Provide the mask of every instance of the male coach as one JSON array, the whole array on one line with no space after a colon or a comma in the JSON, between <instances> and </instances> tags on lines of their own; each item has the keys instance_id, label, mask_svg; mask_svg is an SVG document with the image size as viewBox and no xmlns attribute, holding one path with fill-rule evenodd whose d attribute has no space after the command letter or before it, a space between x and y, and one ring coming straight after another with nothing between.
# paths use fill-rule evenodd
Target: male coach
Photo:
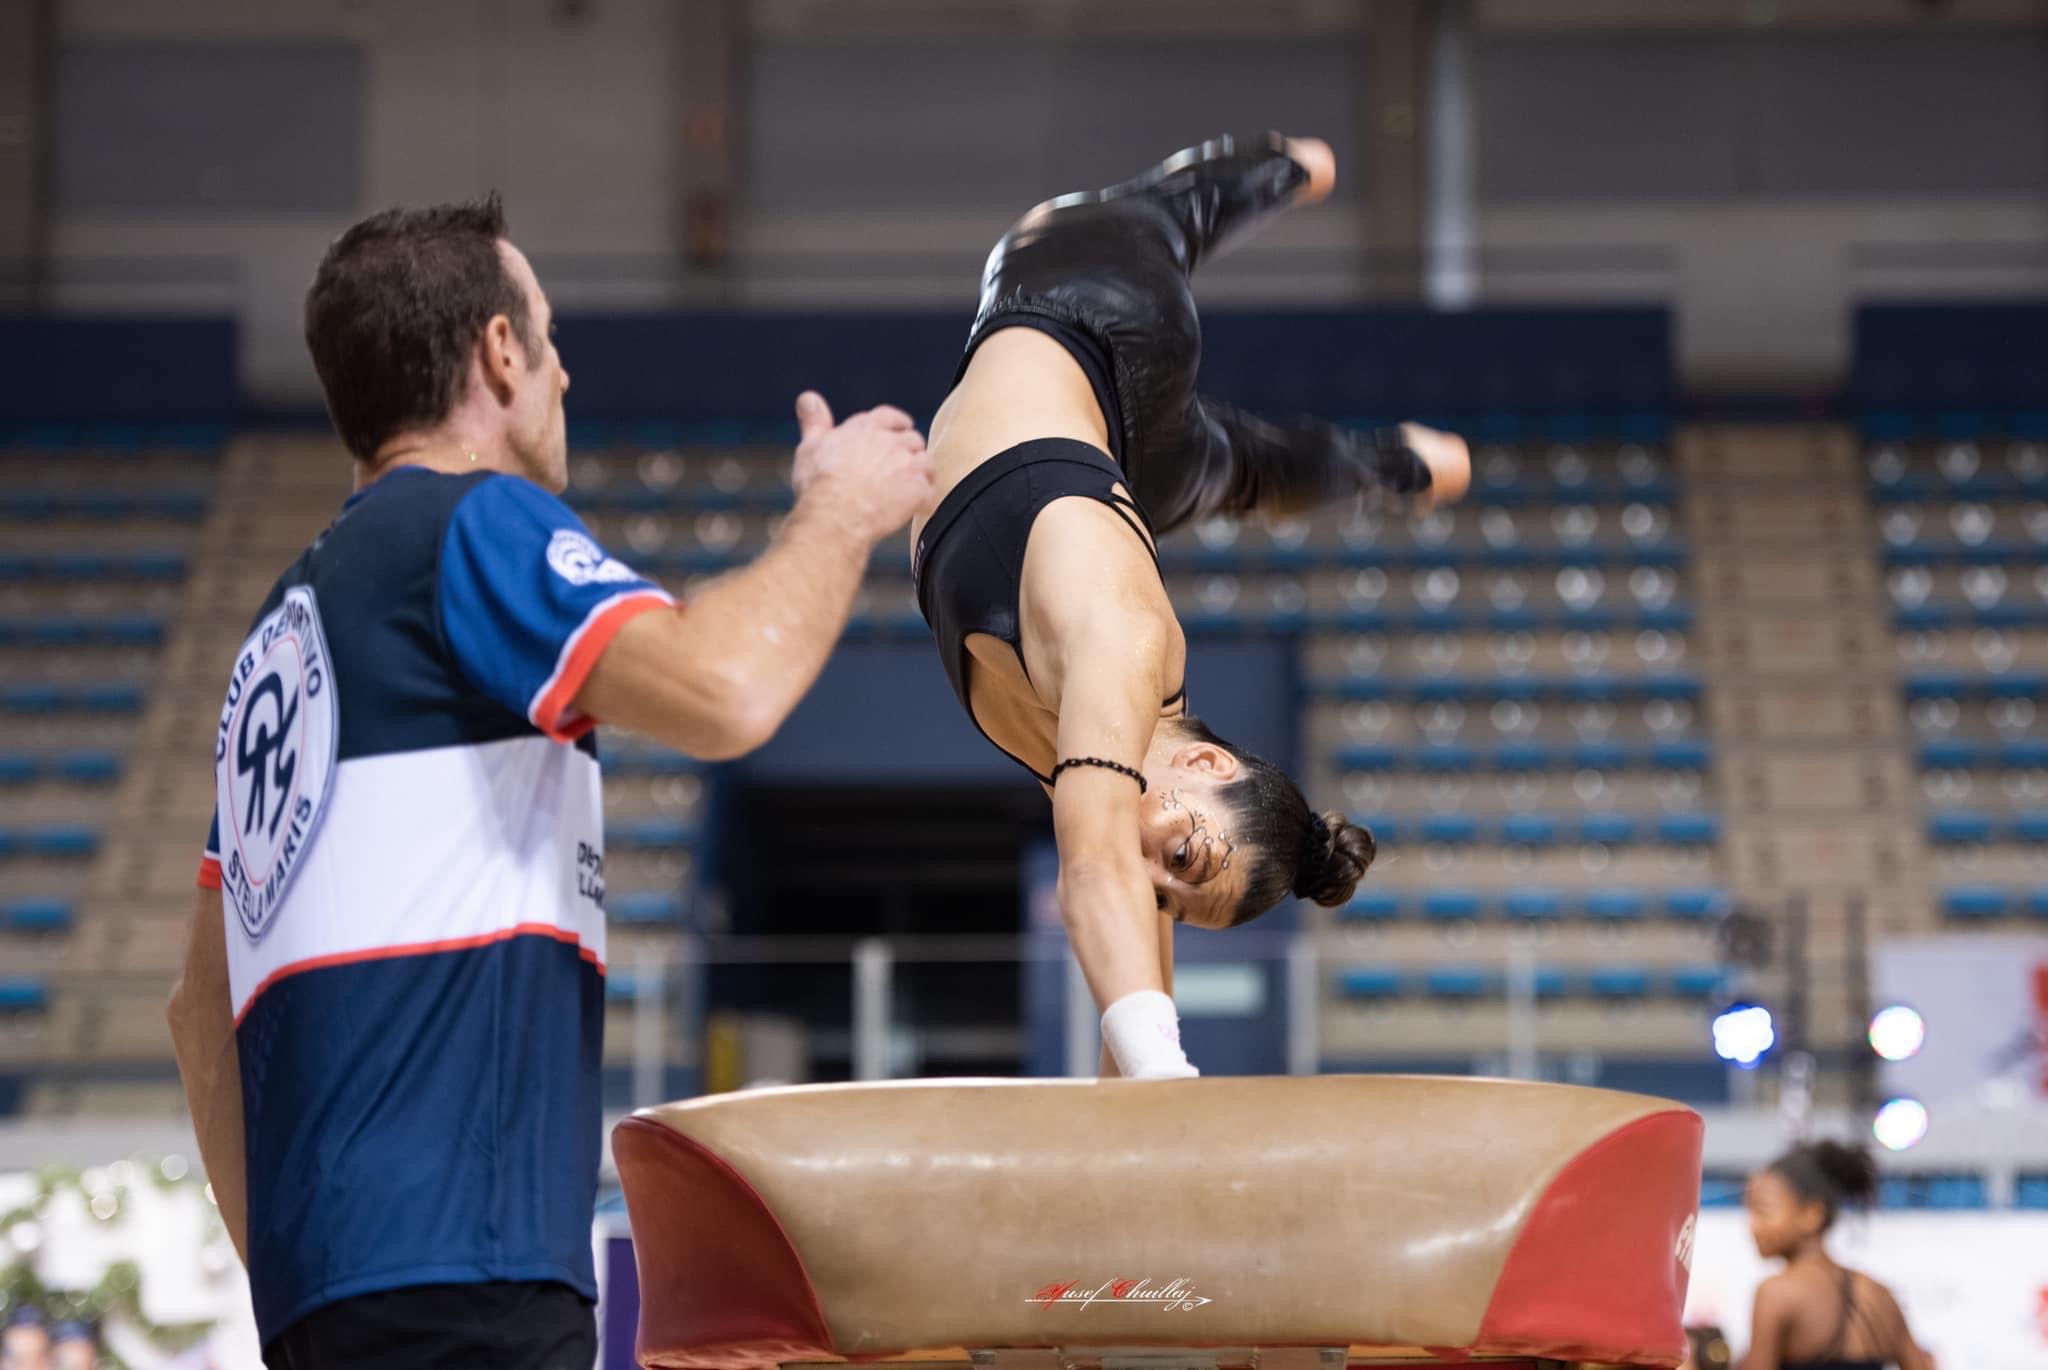
<instances>
[{"instance_id":1,"label":"male coach","mask_svg":"<svg viewBox=\"0 0 2048 1370\"><path fill-rule=\"evenodd\" d=\"M589 1370L596 1351L590 1227L599 1159L605 919L579 867L602 860L602 811L594 723L625 725L699 758L733 758L764 743L812 684L847 618L872 545L931 501L932 465L908 416L883 407L837 425L816 393L799 398L794 511L762 557L681 605L602 549L565 504L564 371L546 297L491 200L380 214L350 228L327 251L306 299L305 334L335 428L355 460L355 489L330 527L277 579L232 667L215 735L216 808L184 970L170 1002L170 1024L208 1175L247 1266L266 1363L274 1370L394 1367Z\"/></svg>"}]
</instances>

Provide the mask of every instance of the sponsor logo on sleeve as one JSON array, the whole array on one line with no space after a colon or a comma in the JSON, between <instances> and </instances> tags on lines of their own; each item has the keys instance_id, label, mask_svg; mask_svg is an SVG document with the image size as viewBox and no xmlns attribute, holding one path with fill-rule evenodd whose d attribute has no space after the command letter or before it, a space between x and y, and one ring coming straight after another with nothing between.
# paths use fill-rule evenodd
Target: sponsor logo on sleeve
<instances>
[{"instance_id":1,"label":"sponsor logo on sleeve","mask_svg":"<svg viewBox=\"0 0 2048 1370\"><path fill-rule=\"evenodd\" d=\"M302 585L287 591L281 603L257 625L238 653L221 714L216 743L216 778L223 896L251 941L260 940L279 912L290 883L314 837L332 787L338 741L339 699L314 592Z\"/></svg>"},{"instance_id":2,"label":"sponsor logo on sleeve","mask_svg":"<svg viewBox=\"0 0 2048 1370\"><path fill-rule=\"evenodd\" d=\"M553 534L546 550L547 563L557 575L576 587L594 584L635 582L641 578L630 567L610 556L590 537L574 529L560 529Z\"/></svg>"}]
</instances>

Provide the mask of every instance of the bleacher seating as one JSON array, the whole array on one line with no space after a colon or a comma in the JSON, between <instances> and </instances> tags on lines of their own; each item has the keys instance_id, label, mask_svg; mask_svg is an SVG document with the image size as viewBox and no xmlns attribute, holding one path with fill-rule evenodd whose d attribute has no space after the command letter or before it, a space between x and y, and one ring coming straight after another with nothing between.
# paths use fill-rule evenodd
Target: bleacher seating
<instances>
[{"instance_id":1,"label":"bleacher seating","mask_svg":"<svg viewBox=\"0 0 2048 1370\"><path fill-rule=\"evenodd\" d=\"M199 521L209 507L225 435L214 429L32 428L0 435L0 713L0 953L10 970L0 985L0 1050L9 1068L28 1072L30 1108L78 1093L64 1082L86 1061L102 1055L119 992L91 972L93 948L110 944L106 921L127 916L126 904L89 898L96 862L123 834L111 790L127 774L139 716L150 701L166 638L196 552ZM160 1019L164 983L147 983L127 1006L149 1034L140 1059L160 1076L170 1069Z\"/></svg>"},{"instance_id":2,"label":"bleacher seating","mask_svg":"<svg viewBox=\"0 0 2048 1370\"><path fill-rule=\"evenodd\" d=\"M1343 1065L1410 1060L1444 1011L1466 1013L1472 1036L1483 1040L1511 987L1507 951L1514 936L1565 937L1544 945L1529 986L1543 1012L1542 1049L1691 1054L1701 1038L1691 1015L1725 983L1712 930L1730 901L1720 884L1712 741L1689 648L1694 625L1684 542L1673 510L1679 488L1668 455L1652 442L1493 444L1476 452L1474 490L1467 503L1413 520L1357 509L1267 528L1197 528L1188 549L1163 548L1168 567L1204 566L1206 603L1250 614L1273 611L1302 635L1305 761L1313 791L1372 827L1383 857L1355 898L1328 918L1338 940L1326 1034ZM1213 584L1227 553L1280 572L1238 575L1234 594ZM1419 1063L1455 1069L1464 1040L1455 1033ZM1638 1013L1646 1030L1617 1033L1608 1018ZM1372 1026L1353 1031L1344 1019L1363 1012Z\"/></svg>"},{"instance_id":3,"label":"bleacher seating","mask_svg":"<svg viewBox=\"0 0 2048 1370\"><path fill-rule=\"evenodd\" d=\"M1958 419L1945 439L1917 442L1894 436L1874 437L1864 454L1900 651L1904 711L1913 740L1926 816L1925 835L1936 867L1939 911L1950 922L1973 925L2048 917L2048 720L2040 712L2048 693L2048 445L2035 436L1987 436Z\"/></svg>"}]
</instances>

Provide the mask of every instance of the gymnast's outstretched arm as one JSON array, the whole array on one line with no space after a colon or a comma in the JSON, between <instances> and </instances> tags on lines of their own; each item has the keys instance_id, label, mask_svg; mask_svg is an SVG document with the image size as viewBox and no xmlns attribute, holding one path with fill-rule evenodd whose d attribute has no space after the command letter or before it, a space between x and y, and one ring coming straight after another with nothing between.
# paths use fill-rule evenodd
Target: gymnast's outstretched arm
<instances>
[{"instance_id":1,"label":"gymnast's outstretched arm","mask_svg":"<svg viewBox=\"0 0 2048 1370\"><path fill-rule=\"evenodd\" d=\"M1095 765L1064 769L1053 789L1054 827L1060 862L1058 901L1066 932L1104 1022L1104 1073L1154 1078L1194 1074L1181 1051L1168 990L1170 943L1162 942L1162 915L1141 853L1136 782L1130 775ZM1056 746L1060 759L1091 758L1138 770L1157 724L1167 642L1158 616L1110 606L1091 613L1082 625L1064 634L1056 668L1060 704Z\"/></svg>"}]
</instances>

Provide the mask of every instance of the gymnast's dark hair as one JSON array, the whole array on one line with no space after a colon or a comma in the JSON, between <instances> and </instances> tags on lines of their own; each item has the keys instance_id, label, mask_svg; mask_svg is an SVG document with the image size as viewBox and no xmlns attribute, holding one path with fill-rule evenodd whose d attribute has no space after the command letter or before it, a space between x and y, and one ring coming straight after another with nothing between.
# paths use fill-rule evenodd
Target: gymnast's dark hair
<instances>
[{"instance_id":1,"label":"gymnast's dark hair","mask_svg":"<svg viewBox=\"0 0 2048 1370\"><path fill-rule=\"evenodd\" d=\"M1377 853L1371 831L1350 822L1341 812L1313 812L1299 787L1284 772L1263 759L1219 737L1192 714L1177 721L1181 732L1192 740L1210 743L1230 753L1240 763L1236 778L1219 788L1220 799L1232 810L1237 846L1251 849L1253 865L1231 925L1241 925L1271 909L1289 894L1332 908L1347 902Z\"/></svg>"},{"instance_id":2,"label":"gymnast's dark hair","mask_svg":"<svg viewBox=\"0 0 2048 1370\"><path fill-rule=\"evenodd\" d=\"M1842 1207L1871 1205L1877 1199L1879 1176L1875 1161L1867 1150L1828 1140L1800 1144L1773 1161L1767 1169L1783 1178L1803 1201L1822 1203L1826 1213L1823 1230L1832 1225Z\"/></svg>"},{"instance_id":3,"label":"gymnast's dark hair","mask_svg":"<svg viewBox=\"0 0 2048 1370\"><path fill-rule=\"evenodd\" d=\"M497 245L507 232L502 202L494 192L481 201L382 211L350 227L328 247L304 302L304 332L333 422L349 452L366 461L395 434L440 423L458 401L471 356L492 316L504 314L533 361L540 354L523 291L506 267Z\"/></svg>"}]
</instances>

